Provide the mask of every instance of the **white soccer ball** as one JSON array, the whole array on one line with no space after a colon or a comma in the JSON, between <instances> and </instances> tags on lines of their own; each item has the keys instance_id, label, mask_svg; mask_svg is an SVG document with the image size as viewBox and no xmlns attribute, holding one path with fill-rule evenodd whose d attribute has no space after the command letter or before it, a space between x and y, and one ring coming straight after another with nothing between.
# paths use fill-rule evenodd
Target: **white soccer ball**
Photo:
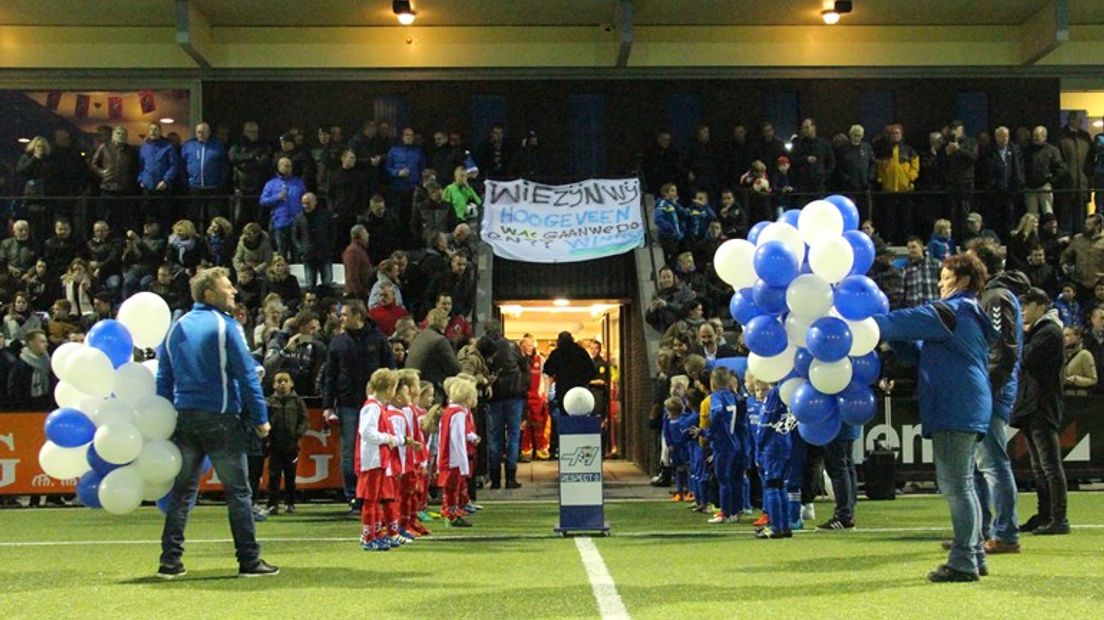
<instances>
[{"instance_id":1,"label":"white soccer ball","mask_svg":"<svg viewBox=\"0 0 1104 620\"><path fill-rule=\"evenodd\" d=\"M563 400L564 409L569 415L576 416L588 415L592 412L595 406L594 397L590 390L584 387L575 387L568 391Z\"/></svg>"}]
</instances>

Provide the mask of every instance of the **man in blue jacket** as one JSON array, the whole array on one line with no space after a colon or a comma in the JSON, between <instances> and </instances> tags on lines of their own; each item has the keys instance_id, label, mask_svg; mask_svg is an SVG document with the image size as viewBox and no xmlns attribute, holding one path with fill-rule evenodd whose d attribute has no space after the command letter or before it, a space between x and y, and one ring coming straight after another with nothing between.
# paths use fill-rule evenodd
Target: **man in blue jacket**
<instances>
[{"instance_id":1,"label":"man in blue jacket","mask_svg":"<svg viewBox=\"0 0 1104 620\"><path fill-rule=\"evenodd\" d=\"M212 136L210 126L204 121L196 126L195 137L188 141L182 146L181 155L185 168L189 194L188 216L195 224L198 230L205 230L208 222L216 216L226 216L226 200L215 198L223 190L226 183L229 161L226 149L218 139Z\"/></svg>"},{"instance_id":2,"label":"man in blue jacket","mask_svg":"<svg viewBox=\"0 0 1104 620\"><path fill-rule=\"evenodd\" d=\"M246 450L250 432L263 437L269 433L268 413L255 363L232 314L236 292L224 268L212 268L199 273L189 282L195 306L172 327L158 351L157 391L159 395L172 401L179 414L174 439L182 454L182 466L171 493L162 535L162 552L157 577L170 580L186 573L182 561L185 525L198 490L204 458L209 458L223 486L239 565L239 577L275 575L280 571L262 560L256 538L250 486L247 479Z\"/></svg>"},{"instance_id":3,"label":"man in blue jacket","mask_svg":"<svg viewBox=\"0 0 1104 620\"><path fill-rule=\"evenodd\" d=\"M176 150L168 140L162 137L160 123L150 123L146 140L139 150L139 164L138 183L146 199L144 206L145 215L155 217L163 230L170 230L172 223L169 219L169 201L179 170L179 157ZM127 230L132 230L139 225L144 218L131 217Z\"/></svg>"},{"instance_id":4,"label":"man in blue jacket","mask_svg":"<svg viewBox=\"0 0 1104 620\"><path fill-rule=\"evenodd\" d=\"M393 204L398 205L399 211L397 215L403 231L409 231L414 190L421 184L422 174L425 164L425 156L420 146L414 145L415 133L411 127L405 127L402 132L401 143L391 147L387 153L385 165L391 180L390 187L393 193Z\"/></svg>"},{"instance_id":5,"label":"man in blue jacket","mask_svg":"<svg viewBox=\"0 0 1104 620\"><path fill-rule=\"evenodd\" d=\"M967 253L949 257L943 262L939 282L940 300L921 306L874 316L883 339L891 343L901 358L913 356L919 359L918 399L924 437L932 439L937 483L950 508L954 537L948 561L927 575L932 582L972 582L988 574L980 526L981 510L973 482L975 444L988 432L993 408L989 377L989 351L999 334L979 305L976 297L984 288L987 278L986 268L975 255Z\"/></svg>"},{"instance_id":6,"label":"man in blue jacket","mask_svg":"<svg viewBox=\"0 0 1104 620\"><path fill-rule=\"evenodd\" d=\"M271 213L270 226L271 236L275 239L276 249L288 262L292 262L293 236L293 225L297 217L303 212L302 199L307 190L303 179L293 175L293 163L289 157L279 156L277 163L277 174L265 184L259 202L262 212Z\"/></svg>"}]
</instances>

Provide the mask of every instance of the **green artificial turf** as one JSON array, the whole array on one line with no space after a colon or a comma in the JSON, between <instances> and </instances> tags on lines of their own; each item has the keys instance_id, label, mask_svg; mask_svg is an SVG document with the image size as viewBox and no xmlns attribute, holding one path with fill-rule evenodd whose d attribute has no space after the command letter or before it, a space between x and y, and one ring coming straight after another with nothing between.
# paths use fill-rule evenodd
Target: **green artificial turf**
<instances>
[{"instance_id":1,"label":"green artificial turf","mask_svg":"<svg viewBox=\"0 0 1104 620\"><path fill-rule=\"evenodd\" d=\"M283 569L279 577L238 580L224 506L201 506L192 514L185 560L189 575L172 582L155 581L161 515L150 507L122 517L84 509L0 510L0 615L6 618L392 618L595 618L599 611L574 543L551 534L557 512L554 504L488 502L470 530L447 529L433 521L433 537L387 553L363 553L356 543L359 524L340 515L339 505L303 505L298 515L279 515L257 526L264 558ZM596 541L628 613L634 618L918 618L1104 618L1104 494L1071 494L1072 536L1024 539L1024 553L990 558L991 575L978 584L932 585L923 577L945 557L937 543L949 535L947 509L940 497L905 498L894 502L860 502L855 532L804 532L789 540L755 540L750 524L711 526L681 503L611 503L605 510L614 535ZM1021 495L1021 511L1033 506L1033 496ZM827 517L831 504L819 503L819 517Z\"/></svg>"}]
</instances>

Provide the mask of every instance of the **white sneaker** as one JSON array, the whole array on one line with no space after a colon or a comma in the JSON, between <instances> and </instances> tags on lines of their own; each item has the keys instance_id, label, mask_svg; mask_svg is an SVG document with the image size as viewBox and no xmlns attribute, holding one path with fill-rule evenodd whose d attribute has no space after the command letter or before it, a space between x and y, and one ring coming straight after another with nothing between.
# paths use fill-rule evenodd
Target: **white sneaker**
<instances>
[{"instance_id":1,"label":"white sneaker","mask_svg":"<svg viewBox=\"0 0 1104 620\"><path fill-rule=\"evenodd\" d=\"M722 514L718 514L712 518L707 520L707 524L721 524L725 523L729 521L730 517L727 517Z\"/></svg>"},{"instance_id":2,"label":"white sneaker","mask_svg":"<svg viewBox=\"0 0 1104 620\"><path fill-rule=\"evenodd\" d=\"M815 506L813 503L807 503L802 506L801 513L801 519L804 521L813 521L816 519Z\"/></svg>"}]
</instances>

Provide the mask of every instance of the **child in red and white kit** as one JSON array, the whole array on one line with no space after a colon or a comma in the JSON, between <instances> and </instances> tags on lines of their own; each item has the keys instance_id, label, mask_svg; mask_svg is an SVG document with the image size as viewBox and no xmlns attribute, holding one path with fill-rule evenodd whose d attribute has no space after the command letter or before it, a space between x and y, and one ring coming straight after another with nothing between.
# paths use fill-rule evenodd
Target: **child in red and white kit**
<instances>
[{"instance_id":1,"label":"child in red and white kit","mask_svg":"<svg viewBox=\"0 0 1104 620\"><path fill-rule=\"evenodd\" d=\"M390 461L380 494L384 523L387 529L387 539L393 548L412 541L416 538L403 527L403 500L408 493L407 486L407 475L414 472L413 450L420 449L421 444L413 438L413 430L403 410L411 403L412 387L416 389L418 385L417 373L411 374L407 371L395 371L397 379L395 394L385 408L379 424L389 434L399 439L397 446L391 449Z\"/></svg>"},{"instance_id":2,"label":"child in red and white kit","mask_svg":"<svg viewBox=\"0 0 1104 620\"><path fill-rule=\"evenodd\" d=\"M390 427L384 414L385 407L395 395L398 377L394 371L387 369L379 369L372 374L367 387L367 398L360 412L356 442L358 447L354 457L354 466L358 474L357 497L361 502L362 531L361 546L365 551L383 551L392 548L383 528L384 517L381 500L391 459L391 449L399 445L403 439L387 432Z\"/></svg>"},{"instance_id":3,"label":"child in red and white kit","mask_svg":"<svg viewBox=\"0 0 1104 620\"><path fill-rule=\"evenodd\" d=\"M421 430L417 424L414 409L416 399L420 389L420 380L418 371L414 369L398 370L398 385L396 395L388 409L389 420L396 433L405 436L405 446L395 451L399 456L399 463L393 462L396 491L397 521L397 534L408 542L416 539L419 535L416 528L415 504L419 487L417 477L419 456L425 443Z\"/></svg>"},{"instance_id":4,"label":"child in red and white kit","mask_svg":"<svg viewBox=\"0 0 1104 620\"><path fill-rule=\"evenodd\" d=\"M415 468L413 476L413 491L409 506L408 524L407 529L417 536L429 535L431 532L421 523L429 518L425 512L428 501L429 441L426 431L427 408L432 406L434 393L433 384L427 381L419 381L417 396L409 407L415 428L414 438L422 444L421 450L415 451Z\"/></svg>"},{"instance_id":5,"label":"child in red and white kit","mask_svg":"<svg viewBox=\"0 0 1104 620\"><path fill-rule=\"evenodd\" d=\"M445 390L449 401L442 414L439 429L437 460L438 472L438 484L443 488L442 515L452 527L471 527L471 523L464 519L462 509L465 503L467 479L472 475L471 454L479 441L471 411L477 405L477 388L473 382L457 377L453 377L445 381Z\"/></svg>"},{"instance_id":6,"label":"child in red and white kit","mask_svg":"<svg viewBox=\"0 0 1104 620\"><path fill-rule=\"evenodd\" d=\"M442 406L434 404L436 400L435 388L430 382L422 381L422 391L420 403L426 410L425 414L421 417L419 423L427 440L427 444L424 451L426 457L422 496L420 500L419 519L424 522L432 519L441 517L440 513L434 513L429 510L429 504L430 490L435 489L440 490L437 479L437 457L439 438L439 424L443 410Z\"/></svg>"}]
</instances>

